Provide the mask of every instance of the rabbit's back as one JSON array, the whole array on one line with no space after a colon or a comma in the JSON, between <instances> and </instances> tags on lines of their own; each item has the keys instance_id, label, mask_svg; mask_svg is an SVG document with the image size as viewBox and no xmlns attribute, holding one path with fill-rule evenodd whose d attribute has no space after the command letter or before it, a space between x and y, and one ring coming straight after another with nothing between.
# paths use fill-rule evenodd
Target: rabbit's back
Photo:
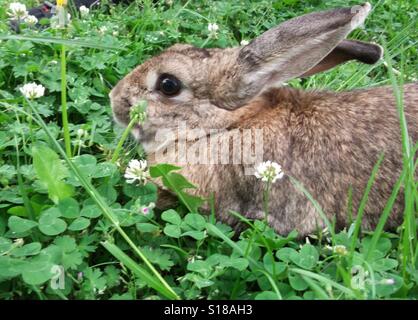
<instances>
[{"instance_id":1,"label":"rabbit's back","mask_svg":"<svg viewBox=\"0 0 418 320\"><path fill-rule=\"evenodd\" d=\"M305 187L319 203L330 218L335 215L337 219L337 227L344 227L348 221L348 191L352 187L353 213L357 210L372 170L380 155L384 154L384 159L380 167L366 206L363 224L365 228L373 228L377 223L402 168L402 150L401 131L395 98L390 86L371 89L340 93L316 92L304 92L288 88L275 89L266 93L254 103L264 104L269 110L246 122L243 126L264 128L264 159L278 161L287 173L302 182ZM313 231L317 225L323 225L319 216L308 199L301 192L296 192L289 179L285 178L273 187L270 207L272 224L280 232L285 234L295 228L303 234ZM418 84L404 85L404 108L411 141L418 141ZM255 194L262 195L261 185L256 183L253 177L246 177L246 183L237 188L241 199L250 198ZM400 224L402 217L402 196L400 194L387 223L387 227L394 227ZM241 201L247 206L239 208L250 215L261 215L261 195L253 202Z\"/></svg>"}]
</instances>

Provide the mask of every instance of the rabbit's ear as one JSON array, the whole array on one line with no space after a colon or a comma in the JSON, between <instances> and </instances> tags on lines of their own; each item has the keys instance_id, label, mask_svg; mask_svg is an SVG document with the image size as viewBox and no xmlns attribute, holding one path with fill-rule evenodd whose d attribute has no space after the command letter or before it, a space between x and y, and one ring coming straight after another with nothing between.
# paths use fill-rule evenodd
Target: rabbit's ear
<instances>
[{"instance_id":1,"label":"rabbit's ear","mask_svg":"<svg viewBox=\"0 0 418 320\"><path fill-rule=\"evenodd\" d=\"M368 64L373 64L380 60L383 54L383 50L382 47L376 44L364 42L353 40L344 40L335 48L322 60L316 65L312 68L299 77L307 77L315 74L321 72L328 70L338 65L346 62L350 60L356 60L363 63Z\"/></svg>"},{"instance_id":2,"label":"rabbit's ear","mask_svg":"<svg viewBox=\"0 0 418 320\"><path fill-rule=\"evenodd\" d=\"M310 70L322 60L336 47L342 42L351 31L363 23L371 9L369 2L365 4L348 8L343 8L309 14L294 18L285 22L274 28L267 31L239 50L238 57L238 73L240 80L237 95L241 103L255 96L261 91L302 75ZM232 109L239 106L228 106Z\"/></svg>"}]
</instances>

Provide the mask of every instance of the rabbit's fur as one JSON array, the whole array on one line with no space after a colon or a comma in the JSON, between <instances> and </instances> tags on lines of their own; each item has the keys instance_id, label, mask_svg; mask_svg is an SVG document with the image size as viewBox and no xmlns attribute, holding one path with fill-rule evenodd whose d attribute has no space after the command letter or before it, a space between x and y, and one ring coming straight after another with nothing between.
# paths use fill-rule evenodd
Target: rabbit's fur
<instances>
[{"instance_id":1,"label":"rabbit's fur","mask_svg":"<svg viewBox=\"0 0 418 320\"><path fill-rule=\"evenodd\" d=\"M357 209L373 168L382 152L384 158L369 196L362 225L368 229L374 228L399 176L402 168L402 148L400 128L394 94L391 87L384 87L340 93L326 92L307 92L283 86L283 82L291 78L307 76L325 70L352 59L367 63L374 63L382 56L380 47L373 44L344 40L348 33L362 22L370 10L370 4L310 14L290 20L266 32L245 47L222 49L202 49L180 44L175 45L139 66L117 84L110 94L115 119L126 125L129 121L129 109L142 99L148 100L148 122L133 129L133 133L144 146L152 163L163 147L168 149L173 140L163 141L155 138L162 129L176 129L180 123L186 123L188 128L203 129L194 138L203 137L210 129L218 129L218 135L225 136L246 130L262 129L263 160L277 161L287 175L272 186L269 207L269 223L282 235L295 229L304 236L325 225L310 200L291 183L289 175L299 180L318 202L330 219L336 217L337 228L346 227L348 220L348 194L351 187L354 214ZM168 161L183 166L181 173L197 186L196 194L207 196L214 191L216 211L222 220L232 224L236 222L228 210L233 210L252 218L263 218L262 203L263 183L248 173L248 166L241 164L192 164L173 158ZM411 84L403 86L405 111L412 142L418 141L418 84ZM182 82L182 90L176 96L166 96L155 87L161 73L173 75ZM403 198L400 194L386 225L390 229L402 222ZM259 141L247 136L253 149L258 147ZM181 139L181 132L173 138ZM188 140L188 145L192 147L193 141Z\"/></svg>"}]
</instances>

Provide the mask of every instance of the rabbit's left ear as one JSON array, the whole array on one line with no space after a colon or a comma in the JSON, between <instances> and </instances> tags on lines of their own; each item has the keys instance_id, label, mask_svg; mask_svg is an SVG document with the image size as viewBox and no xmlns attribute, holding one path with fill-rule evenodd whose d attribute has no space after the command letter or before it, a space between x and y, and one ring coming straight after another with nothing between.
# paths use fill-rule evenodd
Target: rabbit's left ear
<instances>
[{"instance_id":1,"label":"rabbit's left ear","mask_svg":"<svg viewBox=\"0 0 418 320\"><path fill-rule=\"evenodd\" d=\"M351 31L363 23L371 9L369 2L364 4L357 6L307 14L287 21L274 28L267 31L240 49L237 53L234 69L231 73L233 77L229 76L226 80L222 82L223 89L227 88L231 95L227 97L227 103L221 107L228 109L234 109L243 105L264 90L278 85L288 80L302 76L310 71L328 56L346 37ZM233 83L228 79L235 79Z\"/></svg>"},{"instance_id":2,"label":"rabbit's left ear","mask_svg":"<svg viewBox=\"0 0 418 320\"><path fill-rule=\"evenodd\" d=\"M382 47L376 44L364 42L353 40L344 40L335 48L322 60L316 65L312 68L299 77L307 77L315 74L321 72L328 70L348 61L352 60L356 60L363 63L368 64L373 64L380 60L383 54L383 50Z\"/></svg>"}]
</instances>

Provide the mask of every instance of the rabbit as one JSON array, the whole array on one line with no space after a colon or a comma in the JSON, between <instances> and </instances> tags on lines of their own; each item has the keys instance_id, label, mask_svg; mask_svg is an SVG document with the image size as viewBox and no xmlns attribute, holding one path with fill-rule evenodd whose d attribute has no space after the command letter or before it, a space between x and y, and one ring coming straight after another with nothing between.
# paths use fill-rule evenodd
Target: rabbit
<instances>
[{"instance_id":1,"label":"rabbit","mask_svg":"<svg viewBox=\"0 0 418 320\"><path fill-rule=\"evenodd\" d=\"M364 89L338 93L326 91L305 91L289 87L285 82L291 79L311 76L351 60L369 64L377 63L382 57L382 48L376 44L345 39L349 33L363 23L372 7L367 3L358 6L312 13L291 19L267 31L244 46L222 49L218 48L206 49L184 44L175 44L137 67L117 84L109 94L115 121L127 126L130 109L143 99L148 102L146 123L134 126L132 133L145 149L150 164L159 162L170 149L179 153L168 162L182 166L181 173L197 187L192 193L207 197L213 193L216 213L220 220L233 226L240 224L230 211L236 211L249 218L263 218L263 183L252 174L248 163L232 162L207 164L185 160L183 151L175 143L185 138L184 130L176 130L185 125L194 132L192 138L187 140L186 147L195 148L193 144L199 138L205 138L210 130L230 144L229 135L251 130L237 145L248 143L252 149L262 147L260 161L270 160L281 164L285 176L270 187L268 223L278 234L285 235L296 229L301 236L309 235L326 226L311 201L292 184L290 177L297 178L318 203L337 229L344 229L349 223L349 189L352 189L352 207L355 216L372 170L380 155L384 153L384 159L377 174L366 205L362 222L363 229L374 229L401 172L402 164L401 131L394 94L391 86ZM414 143L418 138L418 83L403 85L404 106L411 139ZM399 194L385 227L392 230L402 223L403 195ZM256 130L263 130L255 140ZM170 136L161 132L177 132ZM204 147L199 149L203 154L207 151Z\"/></svg>"}]
</instances>

